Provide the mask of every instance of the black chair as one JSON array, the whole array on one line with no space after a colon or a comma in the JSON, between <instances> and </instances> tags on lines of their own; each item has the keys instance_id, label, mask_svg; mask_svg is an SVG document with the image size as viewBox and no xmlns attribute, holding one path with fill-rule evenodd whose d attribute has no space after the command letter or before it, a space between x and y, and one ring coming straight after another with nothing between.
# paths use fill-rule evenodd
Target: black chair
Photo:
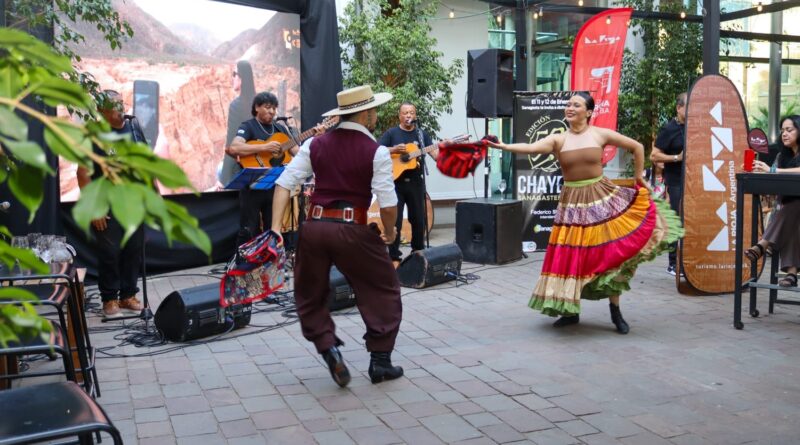
<instances>
[{"instance_id":1,"label":"black chair","mask_svg":"<svg viewBox=\"0 0 800 445\"><path fill-rule=\"evenodd\" d=\"M73 364L69 346L63 330L59 324L51 321L51 331L46 341L39 337L28 339L21 342L10 342L7 347L0 347L0 356L20 356L44 354L50 356L54 351L62 356L64 371L45 371L0 375L0 380L7 380L46 376L64 374L67 380L76 381L75 370Z\"/></svg>"},{"instance_id":2,"label":"black chair","mask_svg":"<svg viewBox=\"0 0 800 445\"><path fill-rule=\"evenodd\" d=\"M3 417L0 423L0 445L20 444L45 441L78 436L81 443L92 443L91 434L103 432L110 434L115 444L123 444L120 433L100 406L74 382L60 382L0 391L0 406L14 408L4 409Z\"/></svg>"}]
</instances>

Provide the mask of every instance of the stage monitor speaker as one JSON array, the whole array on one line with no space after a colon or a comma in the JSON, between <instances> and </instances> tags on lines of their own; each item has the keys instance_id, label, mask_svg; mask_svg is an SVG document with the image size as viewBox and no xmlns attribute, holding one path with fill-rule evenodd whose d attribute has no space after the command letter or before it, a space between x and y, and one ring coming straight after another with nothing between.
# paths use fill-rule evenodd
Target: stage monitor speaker
<instances>
[{"instance_id":1,"label":"stage monitor speaker","mask_svg":"<svg viewBox=\"0 0 800 445\"><path fill-rule=\"evenodd\" d=\"M462 252L458 245L454 244L434 247L414 252L401 263L397 270L400 283L403 287L424 288L456 279L460 272L462 261Z\"/></svg>"},{"instance_id":2,"label":"stage monitor speaker","mask_svg":"<svg viewBox=\"0 0 800 445\"><path fill-rule=\"evenodd\" d=\"M509 50L497 49L468 50L467 116L473 118L511 117L513 111L514 67L514 52Z\"/></svg>"},{"instance_id":3,"label":"stage monitor speaker","mask_svg":"<svg viewBox=\"0 0 800 445\"><path fill-rule=\"evenodd\" d=\"M155 315L155 324L168 340L180 342L199 338L224 332L231 327L229 323L233 323L233 329L249 325L252 309L251 304L235 304L225 308L220 307L220 283L213 283L205 285L174 291L167 296L160 304Z\"/></svg>"},{"instance_id":4,"label":"stage monitor speaker","mask_svg":"<svg viewBox=\"0 0 800 445\"><path fill-rule=\"evenodd\" d=\"M484 264L502 264L519 259L522 255L522 228L523 224L522 205L521 201L513 200L486 198L480 198L456 202L456 241L463 253L463 259L470 262Z\"/></svg>"},{"instance_id":5,"label":"stage monitor speaker","mask_svg":"<svg viewBox=\"0 0 800 445\"><path fill-rule=\"evenodd\" d=\"M349 283L343 274L334 266L331 269L329 277L330 277L329 308L330 311L335 311L355 306L356 302L354 293Z\"/></svg>"}]
</instances>

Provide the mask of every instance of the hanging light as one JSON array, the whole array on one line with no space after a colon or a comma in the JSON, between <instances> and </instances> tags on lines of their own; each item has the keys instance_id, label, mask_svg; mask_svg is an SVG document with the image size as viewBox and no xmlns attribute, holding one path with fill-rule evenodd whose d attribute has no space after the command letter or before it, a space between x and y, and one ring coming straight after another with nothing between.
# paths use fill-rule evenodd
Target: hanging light
<instances>
[{"instance_id":1,"label":"hanging light","mask_svg":"<svg viewBox=\"0 0 800 445\"><path fill-rule=\"evenodd\" d=\"M539 15L537 11L534 11L533 15L533 19L536 20L539 18Z\"/></svg>"},{"instance_id":2,"label":"hanging light","mask_svg":"<svg viewBox=\"0 0 800 445\"><path fill-rule=\"evenodd\" d=\"M503 20L503 16L502 14L498 14L496 17L496 21L498 25L502 25Z\"/></svg>"},{"instance_id":3,"label":"hanging light","mask_svg":"<svg viewBox=\"0 0 800 445\"><path fill-rule=\"evenodd\" d=\"M760 1L759 1L756 8L758 12L762 12L763 8L762 2Z\"/></svg>"},{"instance_id":4,"label":"hanging light","mask_svg":"<svg viewBox=\"0 0 800 445\"><path fill-rule=\"evenodd\" d=\"M578 2L578 6L582 7L583 5L584 7L584 0L579 0Z\"/></svg>"},{"instance_id":5,"label":"hanging light","mask_svg":"<svg viewBox=\"0 0 800 445\"><path fill-rule=\"evenodd\" d=\"M611 23L611 16L609 16L611 15L607 16L605 21L607 25L610 25Z\"/></svg>"},{"instance_id":6,"label":"hanging light","mask_svg":"<svg viewBox=\"0 0 800 445\"><path fill-rule=\"evenodd\" d=\"M449 18L452 19L456 16L455 15L454 10L451 9L449 13Z\"/></svg>"},{"instance_id":7,"label":"hanging light","mask_svg":"<svg viewBox=\"0 0 800 445\"><path fill-rule=\"evenodd\" d=\"M686 13L685 11L681 11L680 13L680 17L681 19L685 19L686 17Z\"/></svg>"}]
</instances>

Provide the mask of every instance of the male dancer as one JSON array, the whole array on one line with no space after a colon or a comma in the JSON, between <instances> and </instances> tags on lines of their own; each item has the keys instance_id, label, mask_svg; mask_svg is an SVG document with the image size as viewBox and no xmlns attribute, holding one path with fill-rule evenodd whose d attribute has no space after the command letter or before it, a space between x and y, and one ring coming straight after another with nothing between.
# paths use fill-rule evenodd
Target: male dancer
<instances>
[{"instance_id":1,"label":"male dancer","mask_svg":"<svg viewBox=\"0 0 800 445\"><path fill-rule=\"evenodd\" d=\"M425 197L424 161L420 161L416 168L406 171L397 178L394 183L398 202L398 215L395 225L398 234L402 227L404 206L408 205L408 219L412 229L411 244L412 251L421 250L425 248ZM379 140L380 144L390 148L390 154L406 153L406 143L416 143L420 149L432 145L432 141L429 135L417 127L416 107L407 101L400 105L398 116L399 125L386 131ZM393 261L398 262L403 258L399 248L400 242L400 236L390 246L390 255ZM438 149L430 153L435 160L438 154Z\"/></svg>"},{"instance_id":2,"label":"male dancer","mask_svg":"<svg viewBox=\"0 0 800 445\"><path fill-rule=\"evenodd\" d=\"M378 145L371 133L377 121L376 107L390 100L392 94L384 93L373 94L370 86L362 86L339 92L337 98L339 107L326 113L325 117L339 115L342 121L336 129L314 139L303 146L277 181L272 212L272 230L279 233L283 214L289 200L290 191L313 173L315 177L315 190L311 200L311 210L308 221L301 227L294 271L295 300L303 334L323 357L335 382L343 387L349 383L350 375L339 348L343 343L335 336L335 325L328 310L329 272L332 264L342 272L354 289L358 308L366 325L365 342L371 358L368 372L373 384L403 376L403 368L391 364L391 355L402 317L399 282L385 246L393 242L397 234L393 224L397 218L396 198L392 181L392 164L387 147ZM380 215L387 232L379 236L375 228L366 225L372 194L376 194L380 207Z\"/></svg>"}]
</instances>

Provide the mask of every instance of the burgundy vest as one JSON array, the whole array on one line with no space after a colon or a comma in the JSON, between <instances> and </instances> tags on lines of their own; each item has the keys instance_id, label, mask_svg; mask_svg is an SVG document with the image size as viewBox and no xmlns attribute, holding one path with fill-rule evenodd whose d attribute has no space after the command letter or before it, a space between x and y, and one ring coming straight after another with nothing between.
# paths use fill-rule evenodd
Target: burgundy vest
<instances>
[{"instance_id":1,"label":"burgundy vest","mask_svg":"<svg viewBox=\"0 0 800 445\"><path fill-rule=\"evenodd\" d=\"M311 205L320 205L324 207L331 207L337 201L346 201L357 208L367 208L371 205L372 193L373 161L379 144L360 131L340 128L315 138L310 145L310 158L315 177L315 186L311 201Z\"/></svg>"}]
</instances>

